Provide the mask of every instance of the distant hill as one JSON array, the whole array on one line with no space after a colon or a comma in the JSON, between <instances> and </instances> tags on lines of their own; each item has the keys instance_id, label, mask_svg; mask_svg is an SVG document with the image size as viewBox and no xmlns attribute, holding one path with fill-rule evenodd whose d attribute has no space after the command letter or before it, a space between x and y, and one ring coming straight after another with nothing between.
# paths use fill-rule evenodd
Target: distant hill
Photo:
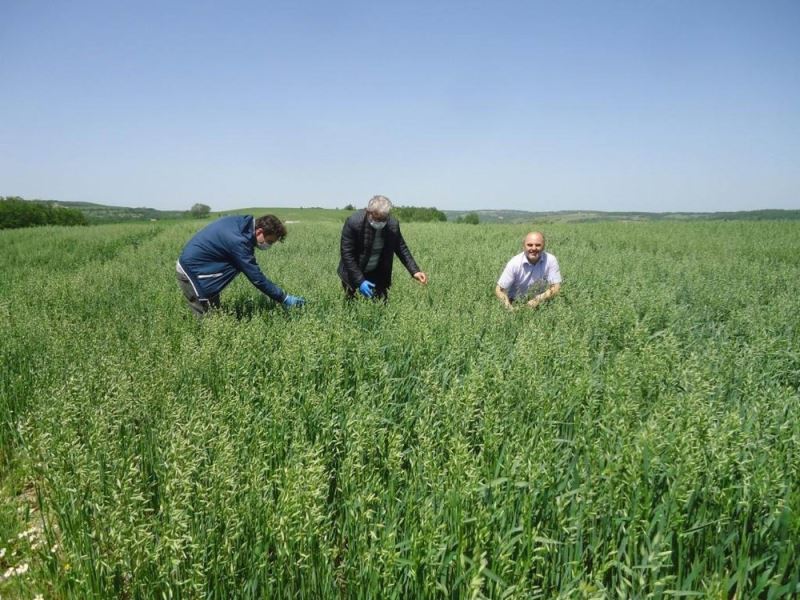
<instances>
[{"instance_id":1,"label":"distant hill","mask_svg":"<svg viewBox=\"0 0 800 600\"><path fill-rule=\"evenodd\" d=\"M38 202L77 209L83 212L89 222L94 224L133 221L167 220L193 218L189 211L166 211L143 207L122 207L83 202L48 200L29 200L33 202ZM302 221L331 221L342 222L352 211L341 209L326 209L315 207L276 208L252 207L214 212L210 213L211 218L234 214L247 214L258 216L265 214L274 214L283 220Z\"/></svg>"},{"instance_id":2,"label":"distant hill","mask_svg":"<svg viewBox=\"0 0 800 600\"><path fill-rule=\"evenodd\" d=\"M32 200L32 202L39 202L54 205L63 206L80 210L90 223L105 223L135 221L181 219L189 217L188 211L164 211L143 207L136 208L112 206L86 202L57 201L49 200Z\"/></svg>"},{"instance_id":3,"label":"distant hill","mask_svg":"<svg viewBox=\"0 0 800 600\"><path fill-rule=\"evenodd\" d=\"M442 211L447 215L448 221L453 221L470 213L477 213L482 223L562 222L623 221L680 220L800 220L800 210L764 209L766 210L730 212L678 212L660 213L638 212L569 211L538 212L510 210L492 210L456 211L448 210Z\"/></svg>"},{"instance_id":4,"label":"distant hill","mask_svg":"<svg viewBox=\"0 0 800 600\"><path fill-rule=\"evenodd\" d=\"M671 212L663 213L641 212L559 211L542 212L511 210L441 210L450 222L470 213L477 213L481 223L532 223L565 222L683 220L800 220L800 210L765 209L754 211L724 212ZM105 223L135 221L162 220L191 218L189 211L166 211L143 207L120 207L92 203L49 200L29 200L33 201L79 209L90 223ZM284 220L303 221L332 221L341 222L353 211L342 209L330 209L315 207L297 207L293 208L277 207L252 207L210 213L211 218L225 214L251 214L256 216L271 213Z\"/></svg>"}]
</instances>

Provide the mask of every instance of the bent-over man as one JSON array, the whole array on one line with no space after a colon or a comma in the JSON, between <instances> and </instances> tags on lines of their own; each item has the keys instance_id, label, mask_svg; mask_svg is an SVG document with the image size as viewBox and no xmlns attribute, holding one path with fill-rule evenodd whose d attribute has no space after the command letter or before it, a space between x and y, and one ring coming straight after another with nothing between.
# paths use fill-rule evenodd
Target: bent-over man
<instances>
[{"instance_id":1,"label":"bent-over man","mask_svg":"<svg viewBox=\"0 0 800 600\"><path fill-rule=\"evenodd\" d=\"M275 215L265 215L257 219L249 215L243 216L236 215L223 217L213 222L195 234L185 246L176 264L176 276L180 287L195 316L201 317L213 307L219 307L219 293L242 271L253 285L263 293L285 307L301 306L306 302L302 297L290 295L266 277L256 262L254 249L267 250L278 241L283 241L286 236L285 225Z\"/></svg>"}]
</instances>

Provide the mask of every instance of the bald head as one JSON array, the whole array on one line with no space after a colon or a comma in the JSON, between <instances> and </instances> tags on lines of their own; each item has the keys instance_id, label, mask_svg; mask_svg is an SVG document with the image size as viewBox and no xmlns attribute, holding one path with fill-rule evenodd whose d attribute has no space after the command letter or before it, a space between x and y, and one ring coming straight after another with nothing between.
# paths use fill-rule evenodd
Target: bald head
<instances>
[{"instance_id":1,"label":"bald head","mask_svg":"<svg viewBox=\"0 0 800 600\"><path fill-rule=\"evenodd\" d=\"M532 237L537 237L541 239L542 244L546 243L545 242L545 238L543 233L538 231L532 231L527 234L524 239L524 242L527 242L528 239Z\"/></svg>"}]
</instances>

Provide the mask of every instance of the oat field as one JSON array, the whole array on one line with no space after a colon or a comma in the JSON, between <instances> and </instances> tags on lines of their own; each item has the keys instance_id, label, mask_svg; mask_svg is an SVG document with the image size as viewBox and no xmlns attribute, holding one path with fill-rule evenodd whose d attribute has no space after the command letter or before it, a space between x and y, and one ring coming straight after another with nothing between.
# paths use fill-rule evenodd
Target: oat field
<instances>
[{"instance_id":1,"label":"oat field","mask_svg":"<svg viewBox=\"0 0 800 600\"><path fill-rule=\"evenodd\" d=\"M4 598L667 598L786 598L800 592L800 224L787 222L690 222L499 225L403 224L403 231L416 260L431 279L427 289L413 283L397 260L389 305L364 301L345 304L336 271L341 223L321 220L290 223L286 242L257 257L267 275L290 292L308 298L305 309L286 313L240 277L222 295L223 310L199 323L192 318L174 280L174 261L199 222L150 223L0 231L0 595ZM530 228L543 229L564 277L561 295L535 311L505 312L492 293L498 276Z\"/></svg>"}]
</instances>

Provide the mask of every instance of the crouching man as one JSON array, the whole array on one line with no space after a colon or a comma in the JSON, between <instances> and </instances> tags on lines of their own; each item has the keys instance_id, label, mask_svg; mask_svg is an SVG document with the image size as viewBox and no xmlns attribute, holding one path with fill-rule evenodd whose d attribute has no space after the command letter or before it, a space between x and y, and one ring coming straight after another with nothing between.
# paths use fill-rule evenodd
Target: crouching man
<instances>
[{"instance_id":1,"label":"crouching man","mask_svg":"<svg viewBox=\"0 0 800 600\"><path fill-rule=\"evenodd\" d=\"M531 308L535 308L559 293L562 281L558 262L555 256L545 251L545 238L541 232L530 232L523 241L523 252L515 256L509 260L498 281L494 293L507 309L513 309L514 302L523 302Z\"/></svg>"},{"instance_id":2,"label":"crouching man","mask_svg":"<svg viewBox=\"0 0 800 600\"><path fill-rule=\"evenodd\" d=\"M176 264L176 274L179 286L195 316L201 317L211 309L219 306L219 293L240 273L244 273L253 285L263 293L286 308L303 305L305 301L302 297L290 295L266 277L258 266L255 257L255 248L265 251L278 241L283 241L286 236L285 225L275 215L266 215L256 219L248 215L223 217L213 222L195 234L185 246Z\"/></svg>"}]
</instances>

